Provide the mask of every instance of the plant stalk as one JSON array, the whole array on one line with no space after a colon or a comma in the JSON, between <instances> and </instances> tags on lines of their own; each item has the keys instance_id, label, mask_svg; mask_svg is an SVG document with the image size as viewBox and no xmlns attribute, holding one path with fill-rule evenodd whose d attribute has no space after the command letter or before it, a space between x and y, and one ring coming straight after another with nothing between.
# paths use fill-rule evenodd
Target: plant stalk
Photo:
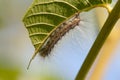
<instances>
[{"instance_id":1,"label":"plant stalk","mask_svg":"<svg viewBox=\"0 0 120 80\"><path fill-rule=\"evenodd\" d=\"M118 0L118 1L113 9L109 15L106 21L97 37L94 43L87 56L83 64L82 65L82 66L79 72L78 71L78 75L77 75L75 80L85 80L85 78L87 74L95 60L97 56L98 55L101 48L106 40L106 39L109 35L117 21L118 21L120 14L120 0Z\"/></svg>"}]
</instances>

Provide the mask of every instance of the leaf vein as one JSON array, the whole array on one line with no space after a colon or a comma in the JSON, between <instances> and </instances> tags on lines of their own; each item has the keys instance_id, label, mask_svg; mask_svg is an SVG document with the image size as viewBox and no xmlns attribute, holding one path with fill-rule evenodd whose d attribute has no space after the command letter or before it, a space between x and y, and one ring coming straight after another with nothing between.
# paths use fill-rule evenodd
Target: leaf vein
<instances>
[{"instance_id":1,"label":"leaf vein","mask_svg":"<svg viewBox=\"0 0 120 80\"><path fill-rule=\"evenodd\" d=\"M42 35L40 34L44 35L48 35L48 33L42 33L44 32L40 33L35 33L29 34L30 38L32 36L38 35Z\"/></svg>"},{"instance_id":2,"label":"leaf vein","mask_svg":"<svg viewBox=\"0 0 120 80\"><path fill-rule=\"evenodd\" d=\"M61 18L67 19L67 17L54 13L45 12L42 12L38 13L34 13L32 14L27 16L27 18L32 16L41 15L52 15L57 16Z\"/></svg>"},{"instance_id":3,"label":"leaf vein","mask_svg":"<svg viewBox=\"0 0 120 80\"><path fill-rule=\"evenodd\" d=\"M44 43L40 41L40 42L35 43L33 44L34 46L40 44Z\"/></svg>"},{"instance_id":4,"label":"leaf vein","mask_svg":"<svg viewBox=\"0 0 120 80\"><path fill-rule=\"evenodd\" d=\"M43 25L42 24L47 26L51 26L54 27L55 25L43 22L39 22L41 23L37 23L26 25L26 28L35 26L39 25Z\"/></svg>"},{"instance_id":5,"label":"leaf vein","mask_svg":"<svg viewBox=\"0 0 120 80\"><path fill-rule=\"evenodd\" d=\"M62 3L66 4L70 6L76 10L79 11L79 9L73 5L69 3L68 2L55 0L56 1L52 1L44 2L36 3L35 6L38 5L45 4L58 3Z\"/></svg>"}]
</instances>

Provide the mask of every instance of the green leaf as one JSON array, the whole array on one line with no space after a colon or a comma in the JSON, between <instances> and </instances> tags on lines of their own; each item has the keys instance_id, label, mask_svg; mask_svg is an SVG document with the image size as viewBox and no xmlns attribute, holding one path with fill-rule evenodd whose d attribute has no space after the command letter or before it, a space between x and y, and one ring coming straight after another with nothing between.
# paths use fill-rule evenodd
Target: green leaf
<instances>
[{"instance_id":1,"label":"green leaf","mask_svg":"<svg viewBox=\"0 0 120 80\"><path fill-rule=\"evenodd\" d=\"M35 48L35 52L32 58L33 59L37 53L41 51L43 46L44 46L46 41L50 36L57 28L59 26L63 23L71 18L77 13L84 12L82 11L87 11L95 7L106 7L107 5L107 4L111 3L111 0L34 0L34 1L31 6L26 13L23 20L24 24L26 27L29 33L30 38Z\"/></svg>"}]
</instances>

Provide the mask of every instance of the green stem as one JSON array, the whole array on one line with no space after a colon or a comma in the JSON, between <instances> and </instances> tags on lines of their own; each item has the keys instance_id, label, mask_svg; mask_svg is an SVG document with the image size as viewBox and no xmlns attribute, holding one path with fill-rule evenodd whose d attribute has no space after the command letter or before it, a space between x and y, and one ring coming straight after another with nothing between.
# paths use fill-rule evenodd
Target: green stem
<instances>
[{"instance_id":1,"label":"green stem","mask_svg":"<svg viewBox=\"0 0 120 80\"><path fill-rule=\"evenodd\" d=\"M106 39L112 30L115 24L118 20L120 15L120 0L118 0L118 1L108 17L105 23L98 36L93 45L86 58L77 76L75 80L85 80L85 78L92 65L96 58L98 54Z\"/></svg>"}]
</instances>

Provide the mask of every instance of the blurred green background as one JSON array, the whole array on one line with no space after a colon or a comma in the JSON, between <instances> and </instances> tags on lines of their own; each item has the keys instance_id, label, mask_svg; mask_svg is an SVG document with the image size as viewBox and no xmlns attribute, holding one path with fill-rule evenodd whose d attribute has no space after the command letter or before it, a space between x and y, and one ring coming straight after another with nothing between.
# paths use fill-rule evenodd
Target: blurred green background
<instances>
[{"instance_id":1,"label":"blurred green background","mask_svg":"<svg viewBox=\"0 0 120 80\"><path fill-rule=\"evenodd\" d=\"M105 9L97 9L99 8L90 11L86 13L82 13L81 15L81 19L80 26L78 26L74 29L67 33L56 45L49 56L44 59L45 58L42 58L38 55L33 61L31 65L29 70L26 69L29 61L34 51L34 47L32 45L28 35L27 31L22 22L22 19L26 11L31 4L32 0L0 0L0 80L74 80L75 77L87 54L99 31L98 28L102 26L108 14L107 13ZM118 22L116 26L114 29L105 44L101 51L99 56L91 70L86 80L118 80L120 79L119 75L120 71L119 67L120 65L119 61L120 51L119 52L120 44L120 34L119 36L120 31L119 27L119 23Z\"/></svg>"}]
</instances>

